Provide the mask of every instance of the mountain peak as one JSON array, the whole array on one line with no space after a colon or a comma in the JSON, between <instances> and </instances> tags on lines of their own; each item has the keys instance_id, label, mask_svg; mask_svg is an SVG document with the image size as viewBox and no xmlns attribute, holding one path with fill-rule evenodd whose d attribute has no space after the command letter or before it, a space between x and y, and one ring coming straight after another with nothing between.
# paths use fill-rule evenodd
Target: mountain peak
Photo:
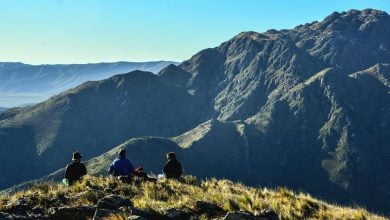
<instances>
[{"instance_id":1,"label":"mountain peak","mask_svg":"<svg viewBox=\"0 0 390 220\"><path fill-rule=\"evenodd\" d=\"M353 9L349 10L345 13L343 13L347 15L348 16L355 16L357 15L361 17L366 19L375 18L379 18L389 16L387 12L380 10L378 10L369 8L367 9L361 10L357 10Z\"/></svg>"},{"instance_id":2,"label":"mountain peak","mask_svg":"<svg viewBox=\"0 0 390 220\"><path fill-rule=\"evenodd\" d=\"M133 71L126 73L115 75L112 77L111 78L113 79L125 77L132 78L141 78L139 79L146 78L150 78L150 77L154 78L156 75L151 72L147 71L146 71L137 70Z\"/></svg>"},{"instance_id":3,"label":"mountain peak","mask_svg":"<svg viewBox=\"0 0 390 220\"><path fill-rule=\"evenodd\" d=\"M319 29L324 29L340 31L354 29L362 31L367 30L367 25L374 23L378 23L383 26L383 22L389 22L389 16L386 12L378 10L372 9L366 9L364 10L350 10L346 12L338 13L340 12L335 12L328 16L321 22L315 24L315 27L319 27Z\"/></svg>"},{"instance_id":4,"label":"mountain peak","mask_svg":"<svg viewBox=\"0 0 390 220\"><path fill-rule=\"evenodd\" d=\"M245 31L247 32L242 32L238 34L238 35L233 38L235 38L239 39L240 38L250 38L254 40L256 40L262 37L264 37L264 35L254 31Z\"/></svg>"},{"instance_id":5,"label":"mountain peak","mask_svg":"<svg viewBox=\"0 0 390 220\"><path fill-rule=\"evenodd\" d=\"M180 67L173 64L171 64L166 67L159 72L158 77L168 82L184 87L187 83L190 78L191 78L191 74L185 71L181 68Z\"/></svg>"}]
</instances>

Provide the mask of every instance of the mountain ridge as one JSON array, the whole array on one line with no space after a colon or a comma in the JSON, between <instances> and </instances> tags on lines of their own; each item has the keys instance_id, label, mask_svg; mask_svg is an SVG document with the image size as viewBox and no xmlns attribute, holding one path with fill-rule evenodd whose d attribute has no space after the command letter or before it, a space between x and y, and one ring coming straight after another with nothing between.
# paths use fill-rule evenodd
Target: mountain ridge
<instances>
[{"instance_id":1,"label":"mountain ridge","mask_svg":"<svg viewBox=\"0 0 390 220\"><path fill-rule=\"evenodd\" d=\"M4 62L0 62L0 80L3 82L0 86L0 102L7 107L13 107L22 105L28 103L43 101L53 95L57 94L87 81L104 79L118 73L129 72L136 69L150 71L156 73L167 65L172 64L179 64L171 61L130 62L122 62L108 63L68 64L51 64L33 65L16 62L14 63Z\"/></svg>"}]
</instances>

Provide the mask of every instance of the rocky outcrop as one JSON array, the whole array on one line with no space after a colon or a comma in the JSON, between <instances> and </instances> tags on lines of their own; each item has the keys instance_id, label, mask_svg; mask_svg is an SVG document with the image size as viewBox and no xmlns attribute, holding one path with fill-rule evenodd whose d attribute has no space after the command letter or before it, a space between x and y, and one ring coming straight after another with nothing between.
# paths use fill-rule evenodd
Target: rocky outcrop
<instances>
[{"instance_id":1,"label":"rocky outcrop","mask_svg":"<svg viewBox=\"0 0 390 220\"><path fill-rule=\"evenodd\" d=\"M130 200L117 195L107 195L99 200L95 205L85 206L73 206L65 205L59 200L51 204L49 209L37 206L36 201L25 199L20 199L10 203L6 206L2 208L2 212L0 212L0 219L40 219L77 220L84 220L88 219L101 220L117 217L121 217L134 220L153 220L157 219L178 220L185 220L196 219L200 216L205 216L210 219L243 220L251 219L268 220L275 220L279 219L277 214L271 210L264 210L254 215L250 213L241 211L225 213L227 212L217 205L209 202L201 201L197 201L193 210L186 211L174 208L170 208L165 210L163 215L157 213L151 210L143 210L132 206L132 204Z\"/></svg>"},{"instance_id":2,"label":"rocky outcrop","mask_svg":"<svg viewBox=\"0 0 390 220\"><path fill-rule=\"evenodd\" d=\"M195 206L194 209L195 212L200 215L205 215L210 218L213 217L220 216L225 214L225 211L219 206L215 204L209 202L201 201L197 201Z\"/></svg>"},{"instance_id":3,"label":"rocky outcrop","mask_svg":"<svg viewBox=\"0 0 390 220\"><path fill-rule=\"evenodd\" d=\"M54 207L49 209L48 211L50 218L54 219L63 220L67 220L71 219L78 220L86 220L91 218L94 214L96 208L92 206L79 206L75 207L69 206L64 206L60 207Z\"/></svg>"},{"instance_id":4,"label":"rocky outcrop","mask_svg":"<svg viewBox=\"0 0 390 220\"><path fill-rule=\"evenodd\" d=\"M116 195L108 195L101 199L97 202L97 207L95 213L93 217L94 220L102 220L120 213L132 213L126 210L126 209L132 206L132 204L130 200L126 199ZM125 209L120 210L120 208L125 208Z\"/></svg>"},{"instance_id":5,"label":"rocky outcrop","mask_svg":"<svg viewBox=\"0 0 390 220\"><path fill-rule=\"evenodd\" d=\"M132 206L132 204L130 200L122 198L122 197L114 195L109 195L99 200L97 204L97 208L100 209L104 209L113 210L117 209L121 207L127 207Z\"/></svg>"},{"instance_id":6,"label":"rocky outcrop","mask_svg":"<svg viewBox=\"0 0 390 220\"><path fill-rule=\"evenodd\" d=\"M279 220L278 214L271 210L263 210L262 213L258 214L259 215L254 215L250 213L241 211L231 212L227 213L223 220Z\"/></svg>"}]
</instances>

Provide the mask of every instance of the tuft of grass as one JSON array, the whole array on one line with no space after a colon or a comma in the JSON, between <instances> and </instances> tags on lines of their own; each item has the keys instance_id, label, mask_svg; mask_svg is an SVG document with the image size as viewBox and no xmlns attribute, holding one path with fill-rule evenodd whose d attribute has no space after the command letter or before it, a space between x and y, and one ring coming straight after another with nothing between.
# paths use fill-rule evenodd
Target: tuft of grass
<instances>
[{"instance_id":1,"label":"tuft of grass","mask_svg":"<svg viewBox=\"0 0 390 220\"><path fill-rule=\"evenodd\" d=\"M244 185L227 180L221 180L211 179L202 181L192 176L186 176L180 181L164 179L157 182L148 182L127 184L111 177L104 177L86 176L83 180L70 187L65 187L64 185L50 182L38 184L27 190L21 191L12 195L0 197L0 211L2 211L7 204L21 198L27 198L39 205L46 208L63 205L78 206L83 205L96 204L98 200L109 194L115 194L120 195L131 200L135 207L152 211L158 214L163 214L167 209L176 208L185 211L189 211L194 210L197 201L205 201L213 203L220 206L226 211L230 211L243 210L254 214L264 209L272 209L278 213L281 219L379 219L381 220L386 218L371 213L362 208L343 207L326 203L316 199L307 194L301 193L296 193L284 187L274 189L248 187ZM126 217L119 214L116 216L112 216L112 219L126 219ZM199 219L207 219L207 216L200 216Z\"/></svg>"}]
</instances>

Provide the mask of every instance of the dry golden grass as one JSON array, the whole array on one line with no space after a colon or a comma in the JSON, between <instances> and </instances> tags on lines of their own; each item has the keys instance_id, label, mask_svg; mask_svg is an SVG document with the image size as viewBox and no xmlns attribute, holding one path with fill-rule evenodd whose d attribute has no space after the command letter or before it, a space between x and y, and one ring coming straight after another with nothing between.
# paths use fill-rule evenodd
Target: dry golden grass
<instances>
[{"instance_id":1,"label":"dry golden grass","mask_svg":"<svg viewBox=\"0 0 390 220\"><path fill-rule=\"evenodd\" d=\"M62 184L50 183L44 183L36 185L30 189L8 196L4 196L0 197L0 211L5 203L9 200L15 200L24 197L36 198L37 204L45 207L49 207L53 197L59 200L65 205L82 205L95 204L101 198L108 194L117 194L129 198L133 203L135 207L154 211L162 213L169 208L176 208L184 210L193 210L197 201L204 201L211 202L220 206L227 211L242 210L255 213L266 208L273 209L280 215L281 219L372 219L386 219L383 217L375 215L361 208L352 208L333 205L317 200L306 194L302 193L295 193L285 188L270 189L264 188L254 188L246 186L226 180L217 180L213 179L205 181L200 181L193 177L189 176L185 177L183 181L165 180L160 180L156 183L150 182L146 182L139 184L125 184L114 178L110 177L99 177L87 176L84 180L70 187L66 187ZM122 216L113 217L113 219L120 219Z\"/></svg>"}]
</instances>

